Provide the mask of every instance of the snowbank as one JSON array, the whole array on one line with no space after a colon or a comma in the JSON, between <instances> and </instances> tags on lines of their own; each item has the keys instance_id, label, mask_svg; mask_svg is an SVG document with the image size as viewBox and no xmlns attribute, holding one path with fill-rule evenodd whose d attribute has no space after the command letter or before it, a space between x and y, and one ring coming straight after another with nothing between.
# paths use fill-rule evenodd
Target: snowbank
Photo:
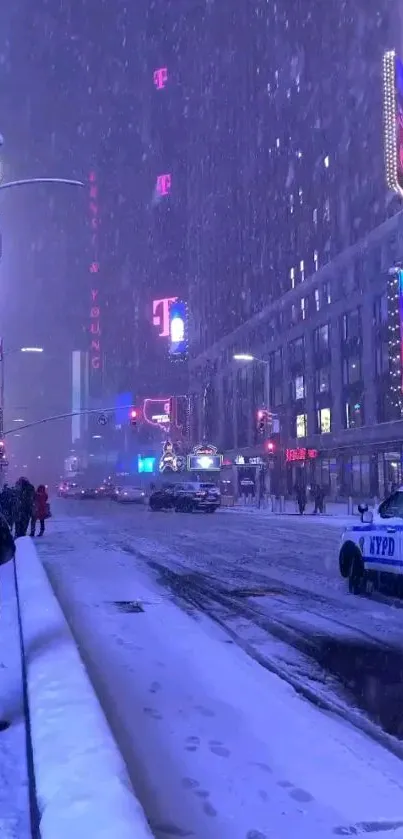
<instances>
[{"instance_id":1,"label":"snowbank","mask_svg":"<svg viewBox=\"0 0 403 839\"><path fill-rule=\"evenodd\" d=\"M31 540L26 537L17 541L17 568L28 676L28 686L35 770L42 839L86 839L90 836L99 839L151 839L151 834L142 809L133 792L126 769L80 657L71 633Z\"/></svg>"}]
</instances>

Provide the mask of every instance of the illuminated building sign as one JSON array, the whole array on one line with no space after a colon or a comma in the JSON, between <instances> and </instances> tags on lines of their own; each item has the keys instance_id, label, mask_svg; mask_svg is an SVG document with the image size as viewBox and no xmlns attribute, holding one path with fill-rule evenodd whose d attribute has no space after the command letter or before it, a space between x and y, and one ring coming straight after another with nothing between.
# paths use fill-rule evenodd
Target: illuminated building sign
<instances>
[{"instance_id":1,"label":"illuminated building sign","mask_svg":"<svg viewBox=\"0 0 403 839\"><path fill-rule=\"evenodd\" d=\"M393 50L385 52L383 62L384 100L384 133L386 178L388 187L403 198L403 64Z\"/></svg>"},{"instance_id":2,"label":"illuminated building sign","mask_svg":"<svg viewBox=\"0 0 403 839\"><path fill-rule=\"evenodd\" d=\"M139 474L144 473L153 473L155 469L155 465L156 459L155 457L143 457L140 455L138 455L138 470Z\"/></svg>"},{"instance_id":3,"label":"illuminated building sign","mask_svg":"<svg viewBox=\"0 0 403 839\"><path fill-rule=\"evenodd\" d=\"M169 426L171 419L171 406L169 398L163 399L154 399L148 398L144 400L143 409L143 416L145 421L149 424L158 427L164 427Z\"/></svg>"},{"instance_id":4,"label":"illuminated building sign","mask_svg":"<svg viewBox=\"0 0 403 839\"><path fill-rule=\"evenodd\" d=\"M99 226L100 222L99 213L99 200L97 179L95 171L91 171L89 177L89 208L91 239L91 259L89 267L90 281L90 308L89 312L90 318L89 325L90 339L89 354L91 371L97 371L101 369L102 363L101 340L101 313L99 295L99 271L100 269L98 251L99 253Z\"/></svg>"},{"instance_id":5,"label":"illuminated building sign","mask_svg":"<svg viewBox=\"0 0 403 839\"><path fill-rule=\"evenodd\" d=\"M388 281L387 295L388 301L388 312L389 350L391 385L391 400L393 407L397 409L398 415L403 416L403 270L397 267L390 275Z\"/></svg>"},{"instance_id":6,"label":"illuminated building sign","mask_svg":"<svg viewBox=\"0 0 403 839\"><path fill-rule=\"evenodd\" d=\"M168 472L174 472L183 471L185 464L185 460L182 456L177 454L171 441L166 440L163 445L162 453L159 464L159 470L161 473Z\"/></svg>"},{"instance_id":7,"label":"illuminated building sign","mask_svg":"<svg viewBox=\"0 0 403 839\"><path fill-rule=\"evenodd\" d=\"M183 301L177 300L169 305L169 352L170 356L179 359L186 359L188 351L188 319L187 304Z\"/></svg>"},{"instance_id":8,"label":"illuminated building sign","mask_svg":"<svg viewBox=\"0 0 403 839\"><path fill-rule=\"evenodd\" d=\"M177 301L177 297L170 297L166 298L154 300L152 305L153 319L153 326L160 328L159 337L169 337L170 331L170 306Z\"/></svg>"},{"instance_id":9,"label":"illuminated building sign","mask_svg":"<svg viewBox=\"0 0 403 839\"><path fill-rule=\"evenodd\" d=\"M164 89L167 83L168 79L168 72L167 67L160 67L154 71L153 75L153 79L155 87L159 90Z\"/></svg>"},{"instance_id":10,"label":"illuminated building sign","mask_svg":"<svg viewBox=\"0 0 403 839\"><path fill-rule=\"evenodd\" d=\"M187 467L188 471L201 471L205 472L216 471L220 471L222 466L223 456L217 453L217 448L208 444L203 444L198 446L194 447L192 453L187 456Z\"/></svg>"},{"instance_id":11,"label":"illuminated building sign","mask_svg":"<svg viewBox=\"0 0 403 839\"><path fill-rule=\"evenodd\" d=\"M316 449L297 448L295 449L286 449L285 453L287 462L294 462L312 460L317 458L319 453Z\"/></svg>"},{"instance_id":12,"label":"illuminated building sign","mask_svg":"<svg viewBox=\"0 0 403 839\"><path fill-rule=\"evenodd\" d=\"M162 197L166 196L170 194L171 190L172 181L171 174L167 173L166 174L162 174L157 177L156 188L157 194Z\"/></svg>"}]
</instances>

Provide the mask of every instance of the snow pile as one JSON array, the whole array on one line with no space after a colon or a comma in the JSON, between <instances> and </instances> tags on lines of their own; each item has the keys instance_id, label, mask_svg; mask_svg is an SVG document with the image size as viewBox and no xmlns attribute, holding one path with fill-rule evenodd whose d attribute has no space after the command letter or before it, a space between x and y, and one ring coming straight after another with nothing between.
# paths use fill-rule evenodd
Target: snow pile
<instances>
[{"instance_id":1,"label":"snow pile","mask_svg":"<svg viewBox=\"0 0 403 839\"><path fill-rule=\"evenodd\" d=\"M86 839L90 836L100 839L150 839L151 835L143 811L134 794L123 762L79 655L73 638L30 539L22 538L17 541L17 570L21 602L23 631L28 673L28 685L35 770L42 839Z\"/></svg>"}]
</instances>

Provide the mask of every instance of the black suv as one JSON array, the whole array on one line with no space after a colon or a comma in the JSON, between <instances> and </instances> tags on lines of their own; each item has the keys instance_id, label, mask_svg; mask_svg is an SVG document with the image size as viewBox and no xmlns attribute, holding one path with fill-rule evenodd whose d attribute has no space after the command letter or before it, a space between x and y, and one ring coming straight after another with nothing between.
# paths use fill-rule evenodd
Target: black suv
<instances>
[{"instance_id":1,"label":"black suv","mask_svg":"<svg viewBox=\"0 0 403 839\"><path fill-rule=\"evenodd\" d=\"M212 514L221 505L221 498L220 491L214 483L198 482L182 482L184 483L166 484L151 494L149 502L151 511L167 509L174 509L178 512L190 512L201 510Z\"/></svg>"}]
</instances>

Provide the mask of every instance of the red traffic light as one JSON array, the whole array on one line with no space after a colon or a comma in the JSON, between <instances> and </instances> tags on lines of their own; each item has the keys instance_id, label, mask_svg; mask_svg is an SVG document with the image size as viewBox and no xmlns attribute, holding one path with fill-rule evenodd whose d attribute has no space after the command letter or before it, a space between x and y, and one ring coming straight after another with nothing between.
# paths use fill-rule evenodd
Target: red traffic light
<instances>
[{"instance_id":1,"label":"red traffic light","mask_svg":"<svg viewBox=\"0 0 403 839\"><path fill-rule=\"evenodd\" d=\"M275 443L271 441L268 441L267 446L267 448L268 452L273 453L275 450Z\"/></svg>"},{"instance_id":2,"label":"red traffic light","mask_svg":"<svg viewBox=\"0 0 403 839\"><path fill-rule=\"evenodd\" d=\"M137 421L139 417L139 411L135 408L131 408L129 414L130 423L133 427L137 425Z\"/></svg>"}]
</instances>

